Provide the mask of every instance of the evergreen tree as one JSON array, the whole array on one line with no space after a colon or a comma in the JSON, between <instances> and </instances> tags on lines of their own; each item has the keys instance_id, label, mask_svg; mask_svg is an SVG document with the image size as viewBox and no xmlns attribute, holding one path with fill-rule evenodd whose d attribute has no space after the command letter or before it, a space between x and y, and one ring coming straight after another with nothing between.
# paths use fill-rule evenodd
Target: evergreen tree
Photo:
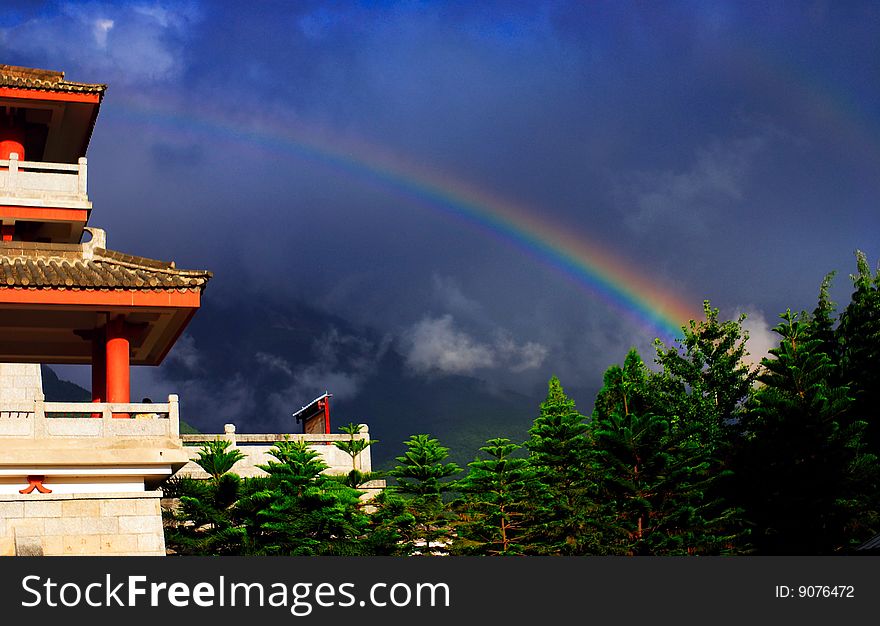
<instances>
[{"instance_id":1,"label":"evergreen tree","mask_svg":"<svg viewBox=\"0 0 880 626\"><path fill-rule=\"evenodd\" d=\"M452 540L451 523L454 517L443 497L451 491L453 485L448 479L462 470L454 463L444 463L448 456L448 449L440 445L439 441L426 434L413 435L405 444L408 448L404 455L396 458L398 465L388 473L397 480L392 489L394 498L380 500L379 504L389 504L399 508L401 497L405 504L405 511L398 511L397 517L407 521L406 527L401 528L401 551L406 554L432 555L446 553ZM411 516L412 524L408 523L409 518L405 515Z\"/></svg>"},{"instance_id":2,"label":"evergreen tree","mask_svg":"<svg viewBox=\"0 0 880 626\"><path fill-rule=\"evenodd\" d=\"M719 311L704 300L705 322L691 320L688 327L683 328L684 336L675 347L667 347L657 339L656 345L657 353L656 362L663 367L662 375L656 379L657 401L663 403L660 412L692 429L700 444L722 452L722 457L730 448L744 402L749 395L758 374L758 369L749 367L745 359L748 354L746 347L748 333L741 327L746 315L741 315L737 320L719 321Z\"/></svg>"},{"instance_id":3,"label":"evergreen tree","mask_svg":"<svg viewBox=\"0 0 880 626\"><path fill-rule=\"evenodd\" d=\"M803 320L808 324L805 331L808 336L819 341L816 349L827 354L832 363L839 364L841 360L841 343L835 328L836 304L830 298L829 291L835 273L831 272L825 276L821 284L817 305L811 317ZM838 367L835 371L840 375L841 371Z\"/></svg>"},{"instance_id":4,"label":"evergreen tree","mask_svg":"<svg viewBox=\"0 0 880 626\"><path fill-rule=\"evenodd\" d=\"M822 349L823 341L811 332L805 314L795 315L788 310L774 330L781 338L780 344L763 363L765 370L759 380L764 385L757 390L743 424L746 437L738 468L748 515L755 526L753 541L759 553L815 555L830 554L844 550L853 542L865 538L864 519L876 516L876 503L864 484L876 481L876 457L866 453L863 438L865 422L852 416L853 399L847 386L837 384L836 366Z\"/></svg>"},{"instance_id":5,"label":"evergreen tree","mask_svg":"<svg viewBox=\"0 0 880 626\"><path fill-rule=\"evenodd\" d=\"M351 423L339 428L342 433L349 435L349 439L342 441L334 441L334 446L350 456L352 465L352 469L346 475L336 478L344 484L356 489L360 488L366 483L379 478L379 473L371 472L362 472L358 465L358 456L378 441L366 438L356 438L361 432L363 425Z\"/></svg>"},{"instance_id":6,"label":"evergreen tree","mask_svg":"<svg viewBox=\"0 0 880 626\"><path fill-rule=\"evenodd\" d=\"M637 555L717 554L731 551L736 537L727 529L735 511L711 499L710 489L720 475L711 469L717 465L709 448L700 444L693 425L656 412L652 396L649 371L634 348L627 354L623 367L613 366L606 371L603 388L599 392L590 424L593 442L599 507L597 517L605 522L605 543L611 553Z\"/></svg>"},{"instance_id":7,"label":"evergreen tree","mask_svg":"<svg viewBox=\"0 0 880 626\"><path fill-rule=\"evenodd\" d=\"M256 554L297 556L320 555L362 555L369 545L362 540L369 521L360 506L360 492L323 473L328 466L320 459L320 455L303 441L283 441L276 444L269 453L277 460L258 466L268 473L268 477L252 479L252 488L240 504L241 512L246 516L245 523Z\"/></svg>"},{"instance_id":8,"label":"evergreen tree","mask_svg":"<svg viewBox=\"0 0 880 626\"><path fill-rule=\"evenodd\" d=\"M841 378L848 385L854 399L853 412L868 422L867 442L873 454L880 455L880 270L873 274L864 252L857 251L857 273L851 276L855 288L850 302L841 315L838 333L841 350Z\"/></svg>"},{"instance_id":9,"label":"evergreen tree","mask_svg":"<svg viewBox=\"0 0 880 626\"><path fill-rule=\"evenodd\" d=\"M522 447L505 438L490 439L480 450L491 458L470 462L468 474L458 484L456 489L464 495L455 507L461 518L456 525L457 535L454 548L458 554L500 555L515 555L527 552L525 523L527 518L526 514L531 510L530 498L535 489L535 472L525 458L513 456Z\"/></svg>"},{"instance_id":10,"label":"evergreen tree","mask_svg":"<svg viewBox=\"0 0 880 626\"><path fill-rule=\"evenodd\" d=\"M186 477L170 479L164 487L165 496L177 502L176 506L166 508L163 512L167 548L178 555L236 555L242 553L246 539L245 530L238 522L235 506L240 495L242 482L238 476L230 472L234 464L244 456L238 449L229 450L231 442L222 440L204 442L195 461L210 477L209 481Z\"/></svg>"},{"instance_id":11,"label":"evergreen tree","mask_svg":"<svg viewBox=\"0 0 880 626\"><path fill-rule=\"evenodd\" d=\"M531 499L533 506L528 523L533 535L529 543L535 546L539 553L548 554L571 555L593 554L599 551L599 530L594 516L596 508L593 498L594 483L591 472L591 444L585 419L576 409L574 401L565 394L558 377L554 376L549 380L547 398L541 403L539 414L529 431L530 438L525 444L529 451L528 461L535 472L537 483Z\"/></svg>"}]
</instances>

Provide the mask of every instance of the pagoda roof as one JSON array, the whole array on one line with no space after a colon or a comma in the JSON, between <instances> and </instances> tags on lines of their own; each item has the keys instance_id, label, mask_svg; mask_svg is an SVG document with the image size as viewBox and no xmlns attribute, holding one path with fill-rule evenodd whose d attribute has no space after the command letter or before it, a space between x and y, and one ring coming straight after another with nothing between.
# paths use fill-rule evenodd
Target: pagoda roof
<instances>
[{"instance_id":1,"label":"pagoda roof","mask_svg":"<svg viewBox=\"0 0 880 626\"><path fill-rule=\"evenodd\" d=\"M102 246L104 236L99 236L85 244L59 244L24 242L0 242L0 288L14 288L68 290L94 289L106 290L203 290L212 276L210 271L178 269L174 262L166 262L109 250Z\"/></svg>"},{"instance_id":2,"label":"pagoda roof","mask_svg":"<svg viewBox=\"0 0 880 626\"><path fill-rule=\"evenodd\" d=\"M174 263L131 255L107 249L104 230L87 227L93 237L85 244L70 244L26 242L0 242L0 362L24 362L86 364L91 362L93 351L92 337L113 317L122 316L128 326L132 365L156 365L161 363L200 305L201 295L212 275L210 271L178 269Z\"/></svg>"},{"instance_id":3,"label":"pagoda roof","mask_svg":"<svg viewBox=\"0 0 880 626\"><path fill-rule=\"evenodd\" d=\"M0 87L5 87L46 91L74 93L85 93L101 95L105 92L107 86L103 84L84 83L69 81L64 78L64 72L0 64Z\"/></svg>"}]
</instances>

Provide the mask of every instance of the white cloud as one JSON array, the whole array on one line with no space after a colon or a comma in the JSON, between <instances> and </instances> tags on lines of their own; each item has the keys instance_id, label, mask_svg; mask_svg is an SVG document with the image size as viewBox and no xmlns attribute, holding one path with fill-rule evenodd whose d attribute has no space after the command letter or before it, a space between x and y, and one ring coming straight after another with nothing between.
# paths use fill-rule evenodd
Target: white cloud
<instances>
[{"instance_id":1,"label":"white cloud","mask_svg":"<svg viewBox=\"0 0 880 626\"><path fill-rule=\"evenodd\" d=\"M166 362L178 363L184 367L191 373L197 373L203 371L201 356L196 347L194 338L190 335L184 334L175 344L168 356Z\"/></svg>"},{"instance_id":2,"label":"white cloud","mask_svg":"<svg viewBox=\"0 0 880 626\"><path fill-rule=\"evenodd\" d=\"M287 377L289 382L280 390L271 394L269 400L271 407L280 415L290 414L304 403L328 391L338 400L350 399L358 395L366 381L373 373L379 360L385 355L390 343L390 336L382 339L378 344L355 335L345 334L334 328L315 340L312 346L312 360L308 365L296 367L281 356L261 352L256 354L255 358L259 364L282 373Z\"/></svg>"},{"instance_id":3,"label":"white cloud","mask_svg":"<svg viewBox=\"0 0 880 626\"><path fill-rule=\"evenodd\" d=\"M435 297L443 308L457 314L472 316L476 316L482 313L483 309L482 305L475 300L465 295L461 288L455 279L434 274L432 278L433 291Z\"/></svg>"},{"instance_id":4,"label":"white cloud","mask_svg":"<svg viewBox=\"0 0 880 626\"><path fill-rule=\"evenodd\" d=\"M496 351L509 365L510 370L517 373L538 368L542 365L548 354L548 348L538 343L530 341L518 346L508 334L502 332L496 340Z\"/></svg>"},{"instance_id":5,"label":"white cloud","mask_svg":"<svg viewBox=\"0 0 880 626\"><path fill-rule=\"evenodd\" d=\"M405 335L405 340L409 346L406 362L409 367L420 373L430 372L435 370L447 374L471 372L480 368L495 366L495 354L490 346L477 342L465 333L454 328L452 315L446 315L439 318L426 318L415 324Z\"/></svg>"},{"instance_id":6,"label":"white cloud","mask_svg":"<svg viewBox=\"0 0 880 626\"><path fill-rule=\"evenodd\" d=\"M93 32L95 41L99 48L105 49L107 45L108 34L115 24L114 20L100 18L94 21Z\"/></svg>"},{"instance_id":7,"label":"white cloud","mask_svg":"<svg viewBox=\"0 0 880 626\"><path fill-rule=\"evenodd\" d=\"M747 316L742 325L743 329L747 331L749 335L746 346L749 354L744 360L750 365L758 365L764 357L769 356L769 349L779 346L779 336L772 329L770 325L766 320L762 312L749 308L744 311Z\"/></svg>"},{"instance_id":8,"label":"white cloud","mask_svg":"<svg viewBox=\"0 0 880 626\"><path fill-rule=\"evenodd\" d=\"M63 70L71 80L103 82L114 84L139 84L169 80L179 77L185 68L191 27L200 17L197 5L190 1L133 4L117 4L101 2L61 2L55 5L56 10L42 14L37 18L0 30L0 35L5 45L39 61L45 68Z\"/></svg>"},{"instance_id":9,"label":"white cloud","mask_svg":"<svg viewBox=\"0 0 880 626\"><path fill-rule=\"evenodd\" d=\"M699 232L706 226L707 217L717 213L728 203L741 200L745 192L752 159L765 147L767 140L764 136L755 134L747 137L715 142L697 150L691 166L684 171L666 170L644 171L620 178L617 182L617 193L626 224L634 231L645 234L660 223L672 221L676 226Z\"/></svg>"},{"instance_id":10,"label":"white cloud","mask_svg":"<svg viewBox=\"0 0 880 626\"><path fill-rule=\"evenodd\" d=\"M448 314L437 318L426 317L404 332L402 337L406 352L406 365L418 374L466 374L481 369L505 367L515 373L539 367L546 357L548 349L532 341L519 345L504 331L498 331L492 343L480 342L456 327L453 317Z\"/></svg>"},{"instance_id":11,"label":"white cloud","mask_svg":"<svg viewBox=\"0 0 880 626\"><path fill-rule=\"evenodd\" d=\"M293 372L288 361L279 356L262 352L257 352L255 356L256 361L262 365L264 365L270 369L275 369L280 371L291 377Z\"/></svg>"}]
</instances>

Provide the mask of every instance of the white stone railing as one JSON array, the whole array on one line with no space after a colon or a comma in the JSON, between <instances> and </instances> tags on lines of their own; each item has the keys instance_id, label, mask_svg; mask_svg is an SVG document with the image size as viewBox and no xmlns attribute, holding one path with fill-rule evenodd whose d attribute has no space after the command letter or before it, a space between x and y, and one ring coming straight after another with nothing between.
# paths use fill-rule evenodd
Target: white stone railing
<instances>
[{"instance_id":1,"label":"white stone railing","mask_svg":"<svg viewBox=\"0 0 880 626\"><path fill-rule=\"evenodd\" d=\"M269 453L275 443L287 440L308 442L313 449L317 451L328 466L328 473L346 473L352 469L357 469L362 472L372 472L370 450L369 446L355 457L354 462L350 456L332 444L339 441L348 441L353 437L346 433L314 434L237 434L233 424L226 424L224 434L182 434L181 438L189 453L190 459L198 458L198 444L219 439L229 441L244 454L245 458L237 463L233 471L244 477L257 476L265 473L256 466L275 460ZM192 461L181 470L181 474L204 478L204 472ZM370 438L367 426L362 424L360 433L353 436L356 440Z\"/></svg>"},{"instance_id":2,"label":"white stone railing","mask_svg":"<svg viewBox=\"0 0 880 626\"><path fill-rule=\"evenodd\" d=\"M0 410L0 438L25 438L42 439L65 438L139 438L148 437L179 438L179 403L177 395L171 394L167 403L78 403L56 402L4 403ZM129 419L114 417L114 415L128 415Z\"/></svg>"},{"instance_id":3,"label":"white stone railing","mask_svg":"<svg viewBox=\"0 0 880 626\"><path fill-rule=\"evenodd\" d=\"M0 204L10 204L26 206L75 208L91 208L87 193L87 161L85 157L79 159L77 164L40 162L19 160L17 153L11 153L9 160L0 160Z\"/></svg>"}]
</instances>

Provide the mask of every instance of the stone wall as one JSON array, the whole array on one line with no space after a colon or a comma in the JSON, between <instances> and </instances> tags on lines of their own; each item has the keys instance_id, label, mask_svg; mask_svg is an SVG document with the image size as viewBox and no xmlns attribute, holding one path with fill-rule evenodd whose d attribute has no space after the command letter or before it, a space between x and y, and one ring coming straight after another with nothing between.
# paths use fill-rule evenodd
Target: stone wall
<instances>
[{"instance_id":1,"label":"stone wall","mask_svg":"<svg viewBox=\"0 0 880 626\"><path fill-rule=\"evenodd\" d=\"M165 556L165 547L160 505L161 491L136 493L70 494L0 494L0 555L39 556L89 555L124 556Z\"/></svg>"},{"instance_id":2,"label":"stone wall","mask_svg":"<svg viewBox=\"0 0 880 626\"><path fill-rule=\"evenodd\" d=\"M43 399L42 378L39 364L0 363L0 406L7 404L31 403ZM18 414L4 411L0 411L0 417L18 417Z\"/></svg>"}]
</instances>

